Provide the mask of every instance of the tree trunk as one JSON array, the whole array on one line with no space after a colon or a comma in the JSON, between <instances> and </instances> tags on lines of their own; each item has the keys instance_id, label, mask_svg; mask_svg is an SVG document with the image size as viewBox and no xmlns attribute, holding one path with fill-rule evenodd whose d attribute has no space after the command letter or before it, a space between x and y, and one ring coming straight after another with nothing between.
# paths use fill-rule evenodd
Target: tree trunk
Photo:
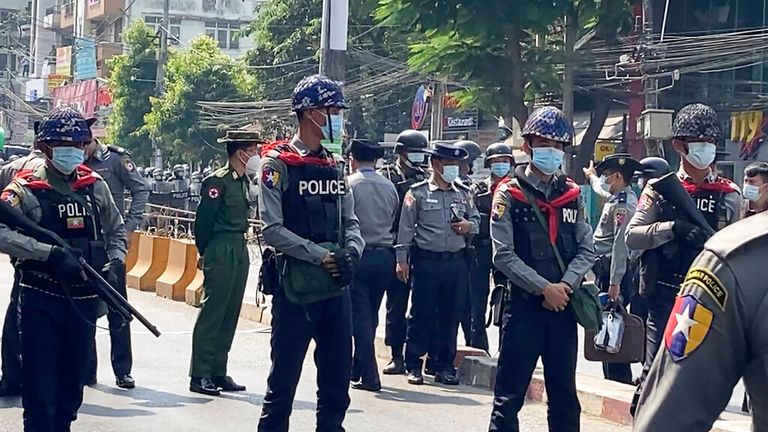
<instances>
[{"instance_id":1,"label":"tree trunk","mask_svg":"<svg viewBox=\"0 0 768 432\"><path fill-rule=\"evenodd\" d=\"M522 126L528 118L528 109L524 102L525 92L524 63L522 59L521 36L521 31L519 27L511 25L508 29L508 37L506 46L506 50L509 67L509 72L507 76L507 84L510 97L508 106L511 114L519 123Z\"/></svg>"},{"instance_id":2,"label":"tree trunk","mask_svg":"<svg viewBox=\"0 0 768 432\"><path fill-rule=\"evenodd\" d=\"M585 179L582 168L588 166L589 161L593 159L595 146L609 113L611 106L611 100L598 95L595 99L595 106L592 112L592 117L584 136L578 148L576 157L570 167L569 175L579 183L583 183Z\"/></svg>"}]
</instances>

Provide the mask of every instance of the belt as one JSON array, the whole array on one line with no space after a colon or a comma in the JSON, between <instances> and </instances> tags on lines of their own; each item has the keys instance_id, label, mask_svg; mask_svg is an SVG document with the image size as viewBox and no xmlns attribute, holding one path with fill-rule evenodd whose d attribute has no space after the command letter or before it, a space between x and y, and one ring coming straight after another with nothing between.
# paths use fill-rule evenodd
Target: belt
<instances>
[{"instance_id":1,"label":"belt","mask_svg":"<svg viewBox=\"0 0 768 432\"><path fill-rule=\"evenodd\" d=\"M492 242L490 238L477 238L472 242L477 246L487 246L491 245Z\"/></svg>"},{"instance_id":2,"label":"belt","mask_svg":"<svg viewBox=\"0 0 768 432\"><path fill-rule=\"evenodd\" d=\"M413 246L412 251L412 256L417 259L443 260L460 259L465 259L465 248L455 252L440 252L430 251L414 247Z\"/></svg>"},{"instance_id":3,"label":"belt","mask_svg":"<svg viewBox=\"0 0 768 432\"><path fill-rule=\"evenodd\" d=\"M390 245L366 245L364 250L379 251L393 251L394 247Z\"/></svg>"}]
</instances>

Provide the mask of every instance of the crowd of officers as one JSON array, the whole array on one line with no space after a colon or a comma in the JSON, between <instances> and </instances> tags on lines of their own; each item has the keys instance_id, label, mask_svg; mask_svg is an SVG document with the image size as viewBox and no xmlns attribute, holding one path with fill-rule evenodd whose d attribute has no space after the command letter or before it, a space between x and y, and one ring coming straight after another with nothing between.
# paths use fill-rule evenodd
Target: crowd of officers
<instances>
[{"instance_id":1,"label":"crowd of officers","mask_svg":"<svg viewBox=\"0 0 768 432\"><path fill-rule=\"evenodd\" d=\"M594 191L606 201L595 230L591 230L581 188L562 172L565 148L573 143L572 122L556 107L535 109L521 129L528 163L516 162L511 146L500 142L486 148L484 163L491 175L478 180L470 177L482 149L472 141L429 145L423 134L408 129L397 138L394 161L376 169L385 151L376 141L352 138L344 157L323 146L342 135L342 113L347 104L338 83L317 74L301 80L292 95L298 129L292 140L266 143L254 132L230 131L222 140L229 162L200 181L194 234L206 287L194 331L190 371L190 391L210 395L246 389L227 374L227 364L250 265L245 240L255 184L264 243L259 279L262 292L272 295L271 365L258 431L288 431L294 397L310 342L314 340L317 371L317 430L340 431L350 402L349 388L376 392L382 388L374 348L379 308L386 295L386 343L392 354L383 374L405 374L410 385L424 385L426 374L442 385L459 384L454 362L460 325L467 345L491 352L486 331L489 321L500 324L499 359L489 431L519 431L518 416L538 360L543 362L550 430L579 431L581 410L575 387L579 317L572 302L591 270L610 307L620 304L647 318L646 357L642 375L634 381L628 364L605 363L605 378L639 385L633 409L636 431L707 431L724 407L735 382L743 377L753 398L756 426L768 427L761 410L768 379L758 345L764 342L757 327L766 284L749 264L768 247L766 215L756 215L768 208L768 163L755 163L746 168L744 190L717 174L714 161L721 131L715 111L702 104L687 105L674 118L672 145L682 160L675 176L664 158L635 159L620 153L584 169ZM22 306L7 313L3 339L3 377L0 389L7 395L23 393L25 432L68 430L82 401L83 386L95 381L94 321L102 312L93 286L82 279L81 256L125 295L126 227L141 227L139 209L119 210L115 202L134 180L133 202L140 206L157 184L147 187L134 163L122 151L92 142L89 122L72 109L57 109L39 125L34 153L1 172L14 180L3 183L2 202L65 239L66 245L45 244L0 219L0 251L13 257L16 274L12 300ZM113 365L117 386L132 389L130 329L109 314ZM691 218L681 197L664 196L654 186L668 174L678 180L702 218ZM708 241L713 233L749 215L750 219ZM702 370L719 370L702 381ZM17 322L25 341L19 348ZM690 407L685 416L676 414L680 407ZM642 195L634 194L636 176ZM178 181L188 177L180 166Z\"/></svg>"}]
</instances>

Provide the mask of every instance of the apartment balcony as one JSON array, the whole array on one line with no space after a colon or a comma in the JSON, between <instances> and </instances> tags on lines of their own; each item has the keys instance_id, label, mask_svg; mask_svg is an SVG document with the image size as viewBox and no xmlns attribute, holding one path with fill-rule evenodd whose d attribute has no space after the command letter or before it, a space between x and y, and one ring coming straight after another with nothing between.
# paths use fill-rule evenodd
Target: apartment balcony
<instances>
[{"instance_id":1,"label":"apartment balcony","mask_svg":"<svg viewBox=\"0 0 768 432\"><path fill-rule=\"evenodd\" d=\"M75 15L75 7L74 2L70 1L58 6L60 17L60 29L68 29L74 27Z\"/></svg>"},{"instance_id":2,"label":"apartment balcony","mask_svg":"<svg viewBox=\"0 0 768 432\"><path fill-rule=\"evenodd\" d=\"M109 74L109 70L106 62L113 57L122 53L122 45L118 43L101 42L96 45L97 73L98 78L107 78Z\"/></svg>"},{"instance_id":3,"label":"apartment balcony","mask_svg":"<svg viewBox=\"0 0 768 432\"><path fill-rule=\"evenodd\" d=\"M90 20L103 20L110 17L118 16L123 13L123 9L125 6L124 0L86 0L87 5L86 18Z\"/></svg>"},{"instance_id":4,"label":"apartment balcony","mask_svg":"<svg viewBox=\"0 0 768 432\"><path fill-rule=\"evenodd\" d=\"M51 7L46 9L46 13L43 19L43 27L49 30L53 30L61 28L61 16L59 12L56 7Z\"/></svg>"}]
</instances>

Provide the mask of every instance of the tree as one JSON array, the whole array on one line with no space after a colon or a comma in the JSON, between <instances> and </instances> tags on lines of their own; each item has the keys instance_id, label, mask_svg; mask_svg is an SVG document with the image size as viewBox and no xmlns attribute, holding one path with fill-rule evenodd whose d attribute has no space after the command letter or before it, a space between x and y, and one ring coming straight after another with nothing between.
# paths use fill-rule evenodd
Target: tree
<instances>
[{"instance_id":1,"label":"tree","mask_svg":"<svg viewBox=\"0 0 768 432\"><path fill-rule=\"evenodd\" d=\"M142 20L136 20L122 33L126 49L124 53L114 57L107 62L110 69L109 86L113 99L113 110L109 118L109 123L107 128L108 142L129 149L137 161L145 164L151 161L152 151L150 138L142 128L144 124L144 116L151 110L150 97L153 93L155 85L157 42L153 31Z\"/></svg>"},{"instance_id":2,"label":"tree","mask_svg":"<svg viewBox=\"0 0 768 432\"><path fill-rule=\"evenodd\" d=\"M162 98L151 98L152 110L145 117L145 130L154 138L159 140L168 160L172 163L182 162L195 163L202 162L202 166L206 166L215 157L225 158L222 148L215 141L223 134L220 128L203 125L199 120L199 108L197 103L201 101L222 101L245 100L253 97L255 86L254 78L248 74L244 66L221 52L216 41L207 36L199 36L191 41L188 49L180 52L172 52L166 67L166 88Z\"/></svg>"}]
</instances>

